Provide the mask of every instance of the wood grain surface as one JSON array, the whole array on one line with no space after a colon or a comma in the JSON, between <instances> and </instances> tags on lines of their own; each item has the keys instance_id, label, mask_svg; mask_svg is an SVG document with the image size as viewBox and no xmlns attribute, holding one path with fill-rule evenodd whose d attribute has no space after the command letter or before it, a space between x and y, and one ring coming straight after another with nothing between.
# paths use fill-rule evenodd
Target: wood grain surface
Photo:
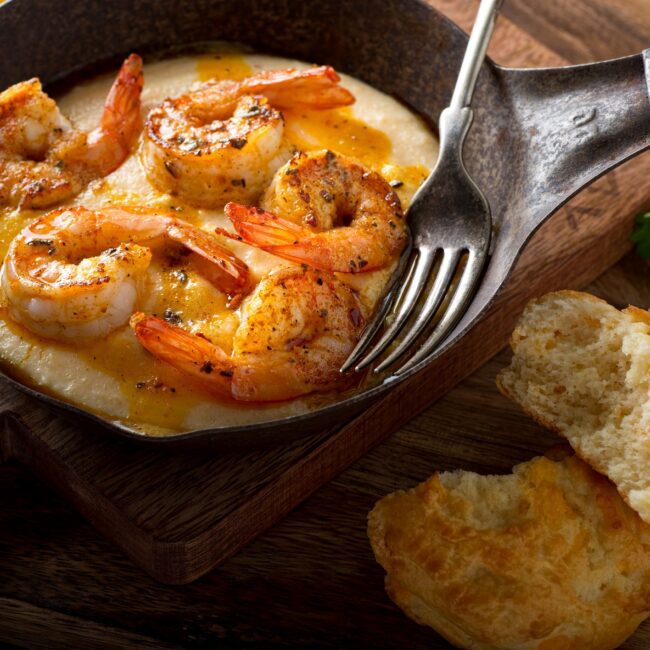
<instances>
[{"instance_id":1,"label":"wood grain surface","mask_svg":"<svg viewBox=\"0 0 650 650\"><path fill-rule=\"evenodd\" d=\"M375 500L387 492L414 484L436 470L460 467L482 471L508 471L513 464L547 448L555 438L524 417L494 389L494 375L508 360L503 351L458 387L321 490L271 530L219 568L190 586L172 587L156 584L126 559L58 498L21 468L11 464L0 467L0 639L29 647L152 647L207 645L266 647L280 643L297 647L447 647L435 634L408 621L383 594L381 569L374 563L365 534L365 516ZM625 166L587 191L588 210L580 203L570 205L552 227L566 234L582 228L595 240L600 225L610 214L613 191L627 195L631 212L649 203L650 193ZM628 257L597 282L594 289L614 302L650 306L649 266ZM498 62L514 65L525 64L526 44L513 24L505 20L499 28L509 50L494 54ZM587 267L613 261L625 249L626 229L621 229L604 250L587 246L581 253ZM557 252L539 243L520 264L531 289L535 289L540 265ZM472 2L446 0L436 3L461 24L471 18ZM552 274L559 286L576 260L574 250L561 251ZM504 297L499 318L510 323L522 295L516 293ZM650 648L650 630L641 629L625 648ZM534 65L557 62L557 53L541 50ZM544 42L553 46L550 24L543 24ZM622 54L613 34L608 55ZM650 43L650 20L642 27L634 23ZM506 11L521 9L525 3L512 1Z\"/></svg>"},{"instance_id":2,"label":"wood grain surface","mask_svg":"<svg viewBox=\"0 0 650 650\"><path fill-rule=\"evenodd\" d=\"M648 30L650 23L650 3L645 0L545 0L541 2L526 2L517 0L504 3L503 13L520 26L534 34L536 38L562 56L574 63L581 63L637 53L649 47Z\"/></svg>"}]
</instances>

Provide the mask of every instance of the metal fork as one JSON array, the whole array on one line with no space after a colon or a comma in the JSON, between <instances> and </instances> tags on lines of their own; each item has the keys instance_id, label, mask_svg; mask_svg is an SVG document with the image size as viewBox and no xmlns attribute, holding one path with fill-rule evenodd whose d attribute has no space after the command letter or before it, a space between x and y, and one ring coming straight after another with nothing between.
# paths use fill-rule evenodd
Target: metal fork
<instances>
[{"instance_id":1,"label":"metal fork","mask_svg":"<svg viewBox=\"0 0 650 650\"><path fill-rule=\"evenodd\" d=\"M438 161L433 171L415 196L407 213L411 230L411 241L402 255L389 289L378 311L349 357L340 369L344 373L353 368L360 372L381 355L403 329L431 276L434 266L438 264L437 274L421 309L397 346L374 370L378 373L386 369L405 354L438 312L445 298L449 300L432 333L408 361L392 374L397 375L405 372L431 353L459 320L475 294L480 276L488 255L492 226L489 203L466 171L462 158L463 145L473 117L470 105L479 71L482 65L502 0L482 0L480 4L449 107L442 111L439 122L440 150ZM386 319L393 306L392 319L372 349L361 359ZM460 276L455 290L451 286L456 274Z\"/></svg>"}]
</instances>

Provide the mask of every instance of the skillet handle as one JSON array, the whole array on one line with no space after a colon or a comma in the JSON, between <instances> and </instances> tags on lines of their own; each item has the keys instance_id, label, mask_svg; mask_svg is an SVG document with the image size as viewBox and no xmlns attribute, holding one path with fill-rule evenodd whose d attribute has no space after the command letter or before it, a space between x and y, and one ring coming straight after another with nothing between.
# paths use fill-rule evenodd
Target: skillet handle
<instances>
[{"instance_id":1,"label":"skillet handle","mask_svg":"<svg viewBox=\"0 0 650 650\"><path fill-rule=\"evenodd\" d=\"M479 290L451 335L422 365L443 354L477 323L487 310L506 280L526 242L542 223L583 187L626 160L650 148L650 49L641 54L599 63L559 68L521 70L497 67L497 76L509 116L510 141L508 145L508 187L501 198L489 197L498 231L493 239L494 248Z\"/></svg>"},{"instance_id":2,"label":"skillet handle","mask_svg":"<svg viewBox=\"0 0 650 650\"><path fill-rule=\"evenodd\" d=\"M582 188L601 175L633 156L650 147L650 49L640 54L598 63L560 68L521 70L502 69L502 78L512 102L512 108L518 131L517 143L524 151L518 195L538 198L534 207L535 226Z\"/></svg>"},{"instance_id":3,"label":"skillet handle","mask_svg":"<svg viewBox=\"0 0 650 650\"><path fill-rule=\"evenodd\" d=\"M509 148L509 186L493 214L498 230L492 255L479 290L454 332L436 352L435 356L442 354L476 323L492 302L503 285L527 241L537 228L563 204L589 183L626 160L650 148L650 49L641 54L593 64L547 69L518 69L496 68L504 100L509 110L509 126L511 133Z\"/></svg>"}]
</instances>

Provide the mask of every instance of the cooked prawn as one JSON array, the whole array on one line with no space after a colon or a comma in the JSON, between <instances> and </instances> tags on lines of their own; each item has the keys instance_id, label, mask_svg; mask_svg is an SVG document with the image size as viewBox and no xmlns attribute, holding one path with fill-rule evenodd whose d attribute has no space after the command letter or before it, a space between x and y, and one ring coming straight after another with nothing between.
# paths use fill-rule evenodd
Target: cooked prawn
<instances>
[{"instance_id":1,"label":"cooked prawn","mask_svg":"<svg viewBox=\"0 0 650 650\"><path fill-rule=\"evenodd\" d=\"M160 190L178 195L189 202L202 207L222 207L228 200L247 201L255 200L269 181L281 144L284 126L281 110L289 108L329 109L354 103L354 96L339 85L340 78L331 67L320 67L301 71L290 69L263 72L240 81L211 81L199 85L185 95L165 101L150 112L147 121L143 159L150 179Z\"/></svg>"},{"instance_id":2,"label":"cooked prawn","mask_svg":"<svg viewBox=\"0 0 650 650\"><path fill-rule=\"evenodd\" d=\"M323 270L354 273L370 271L385 267L394 261L407 243L407 227L398 197L380 175L367 169L354 159L328 151L297 155L276 173L261 202L264 209L233 204L226 205L226 212L237 233L237 238L266 251L295 262L306 263ZM220 229L221 234L229 234Z\"/></svg>"},{"instance_id":3,"label":"cooked prawn","mask_svg":"<svg viewBox=\"0 0 650 650\"><path fill-rule=\"evenodd\" d=\"M190 333L157 317L136 312L131 319L131 325L139 341L149 352L195 380L211 393L244 401L272 401L285 400L316 391L329 390L341 384L342 378L339 369L357 341L365 323L361 306L354 291L334 276L306 267L286 267L265 277L243 305L241 323L234 336L232 353L228 354L205 337Z\"/></svg>"},{"instance_id":4,"label":"cooked prawn","mask_svg":"<svg viewBox=\"0 0 650 650\"><path fill-rule=\"evenodd\" d=\"M140 95L143 84L142 59L133 53L123 64L107 98L99 126L89 134L76 130L60 112L54 100L44 92L38 79L21 82L0 93L0 204L25 208L45 208L61 202L77 194L92 180L105 176L114 170L127 158L140 127Z\"/></svg>"},{"instance_id":5,"label":"cooked prawn","mask_svg":"<svg viewBox=\"0 0 650 650\"><path fill-rule=\"evenodd\" d=\"M5 259L0 280L13 318L38 335L63 340L99 337L126 323L134 310L152 254L151 249L165 243L177 242L203 261L209 272L209 279L221 290L231 294L243 291L247 281L247 267L236 257L218 244L214 236L170 215L141 208L113 207L92 211L82 207L57 209L41 217L23 230L12 242Z\"/></svg>"}]
</instances>

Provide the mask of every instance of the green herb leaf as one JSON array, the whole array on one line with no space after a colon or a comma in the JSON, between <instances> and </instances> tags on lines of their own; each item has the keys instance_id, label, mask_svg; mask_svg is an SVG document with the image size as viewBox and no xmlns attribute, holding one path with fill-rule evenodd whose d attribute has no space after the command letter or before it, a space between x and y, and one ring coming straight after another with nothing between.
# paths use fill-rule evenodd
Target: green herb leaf
<instances>
[{"instance_id":1,"label":"green herb leaf","mask_svg":"<svg viewBox=\"0 0 650 650\"><path fill-rule=\"evenodd\" d=\"M636 248L636 252L641 258L650 259L650 212L638 214L635 221L636 227L630 239L637 244Z\"/></svg>"}]
</instances>

